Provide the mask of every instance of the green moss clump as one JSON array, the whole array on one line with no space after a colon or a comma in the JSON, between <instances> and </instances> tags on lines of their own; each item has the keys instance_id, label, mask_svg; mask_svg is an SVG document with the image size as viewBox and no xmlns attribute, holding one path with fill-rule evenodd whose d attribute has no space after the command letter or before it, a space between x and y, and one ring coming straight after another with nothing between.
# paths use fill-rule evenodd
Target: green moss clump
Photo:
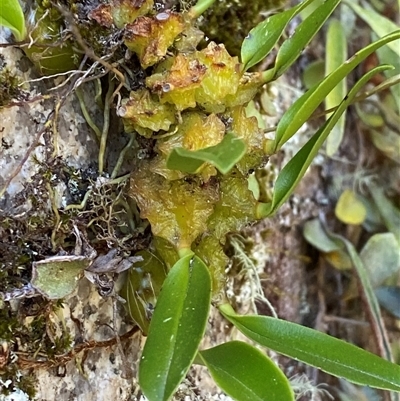
<instances>
[{"instance_id":1,"label":"green moss clump","mask_svg":"<svg viewBox=\"0 0 400 401\"><path fill-rule=\"evenodd\" d=\"M35 394L34 378L31 374L24 372L22 375L18 364L18 360L12 356L14 352L25 352L29 355L35 355L40 349L40 354L50 359L55 355L63 353L71 347L71 337L65 333L58 337L50 338L47 331L50 327L48 323L47 313L52 309L49 303L40 298L22 300L17 311L12 310L8 302L0 302L0 349L3 359L0 368L0 379L4 382L11 381L11 384L6 388L1 389L5 395L13 389L18 388L33 398ZM46 311L46 315L42 315L43 311ZM32 313L37 315L31 316Z\"/></svg>"},{"instance_id":2,"label":"green moss clump","mask_svg":"<svg viewBox=\"0 0 400 401\"><path fill-rule=\"evenodd\" d=\"M249 32L256 24L262 20L262 12L279 8L285 3L281 0L256 0L252 1L238 0L220 0L207 10L199 27L203 30L207 37L218 43L223 43L231 55L240 55L240 48L243 40Z\"/></svg>"},{"instance_id":3,"label":"green moss clump","mask_svg":"<svg viewBox=\"0 0 400 401\"><path fill-rule=\"evenodd\" d=\"M3 67L0 71L0 107L7 105L11 100L17 98L21 94L21 90L18 86L20 82L17 76L10 72L9 68Z\"/></svg>"},{"instance_id":4,"label":"green moss clump","mask_svg":"<svg viewBox=\"0 0 400 401\"><path fill-rule=\"evenodd\" d=\"M66 39L65 35L64 16L60 13L56 7L49 5L49 8L41 7L31 10L34 24L28 28L31 36L36 43L32 46L24 48L24 52L34 64L38 71L43 75L49 75L66 72L73 70L78 66L81 55L76 52L74 48L75 44L72 40Z\"/></svg>"},{"instance_id":5,"label":"green moss clump","mask_svg":"<svg viewBox=\"0 0 400 401\"><path fill-rule=\"evenodd\" d=\"M29 396L29 399L34 399L36 394L35 385L35 379L32 373L26 373L22 374L16 365L11 365L4 370L0 370L0 380L5 383L11 381L10 385L8 387L2 386L2 395L6 396L12 393L15 388L17 388L25 393Z\"/></svg>"}]
</instances>

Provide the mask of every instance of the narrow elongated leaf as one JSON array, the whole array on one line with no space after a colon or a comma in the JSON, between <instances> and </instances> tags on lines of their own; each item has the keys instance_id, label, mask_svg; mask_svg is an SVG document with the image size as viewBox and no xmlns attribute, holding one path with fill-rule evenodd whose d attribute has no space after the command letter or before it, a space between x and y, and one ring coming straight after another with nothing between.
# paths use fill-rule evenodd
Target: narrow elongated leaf
<instances>
[{"instance_id":1,"label":"narrow elongated leaf","mask_svg":"<svg viewBox=\"0 0 400 401\"><path fill-rule=\"evenodd\" d=\"M347 57L347 42L344 29L339 20L334 19L330 22L326 37L326 58L325 68L326 76L335 70L343 64ZM339 148L343 137L345 125L346 114L344 113L338 121L327 139L326 150L328 156L332 156ZM325 100L325 109L328 110L338 105L344 97L347 91L347 82L344 78L327 96ZM326 116L329 118L330 114Z\"/></svg>"},{"instance_id":2,"label":"narrow elongated leaf","mask_svg":"<svg viewBox=\"0 0 400 401\"><path fill-rule=\"evenodd\" d=\"M293 17L297 15L300 11L310 4L313 0L306 0L290 9L269 17L264 21L260 23L254 28L250 32L243 42L241 49L241 60L244 65L245 70L250 68L265 58L272 50L283 33L287 25Z\"/></svg>"},{"instance_id":3,"label":"narrow elongated leaf","mask_svg":"<svg viewBox=\"0 0 400 401\"><path fill-rule=\"evenodd\" d=\"M400 38L400 30L382 38L360 50L323 80L323 81L308 91L293 103L293 104L285 113L278 124L276 134L274 148L275 153L288 139L290 139L307 120L326 97L328 93L358 65L367 57L381 47L390 42Z\"/></svg>"},{"instance_id":4,"label":"narrow elongated leaf","mask_svg":"<svg viewBox=\"0 0 400 401\"><path fill-rule=\"evenodd\" d=\"M244 155L246 151L246 146L243 140L236 137L233 133L228 133L218 145L194 151L192 151L182 148L175 148L170 154L167 161L167 168L174 170L179 170L188 173L194 173L206 162L207 162L213 165L223 174L228 173L233 167Z\"/></svg>"},{"instance_id":5,"label":"narrow elongated leaf","mask_svg":"<svg viewBox=\"0 0 400 401\"><path fill-rule=\"evenodd\" d=\"M209 370L214 380L223 391L238 401L290 401L294 400L294 395L289 382L280 369L265 355L261 351L246 343L238 341L233 341L199 352L201 358Z\"/></svg>"},{"instance_id":6,"label":"narrow elongated leaf","mask_svg":"<svg viewBox=\"0 0 400 401\"><path fill-rule=\"evenodd\" d=\"M18 0L1 0L0 11L0 25L4 26L10 29L14 35L18 42L24 39L26 35L26 29L24 15L21 7Z\"/></svg>"},{"instance_id":7,"label":"narrow elongated leaf","mask_svg":"<svg viewBox=\"0 0 400 401\"><path fill-rule=\"evenodd\" d=\"M366 74L355 84L346 97L328 120L309 140L285 166L279 174L274 187L274 192L272 202L266 206L262 213L262 217L266 217L274 213L289 197L300 180L304 175L319 149L340 117L347 108L361 88L375 74L389 68L389 66L380 66L370 71Z\"/></svg>"},{"instance_id":8,"label":"narrow elongated leaf","mask_svg":"<svg viewBox=\"0 0 400 401\"><path fill-rule=\"evenodd\" d=\"M293 323L279 319L263 316L244 316L236 315L230 306L226 304L220 307L220 312L245 335L260 344L275 351L320 369L333 375L345 378L350 381L362 385L396 391L400 391L400 366L392 363L362 349L321 332Z\"/></svg>"},{"instance_id":9,"label":"narrow elongated leaf","mask_svg":"<svg viewBox=\"0 0 400 401\"><path fill-rule=\"evenodd\" d=\"M385 73L386 77L392 77L400 73L400 57L388 47L385 47L378 49L376 53L380 64L389 64L394 66L395 68L393 71ZM390 107L399 117L400 113L400 84L390 86L390 90L393 98L393 103Z\"/></svg>"},{"instance_id":10,"label":"narrow elongated leaf","mask_svg":"<svg viewBox=\"0 0 400 401\"><path fill-rule=\"evenodd\" d=\"M378 85L372 88L359 96L358 95L355 101L360 102L371 96L376 93L379 93L385 90L393 87L399 84L400 84L400 73L395 75L388 78ZM392 65L390 62L388 63L383 63Z\"/></svg>"},{"instance_id":11,"label":"narrow elongated leaf","mask_svg":"<svg viewBox=\"0 0 400 401\"><path fill-rule=\"evenodd\" d=\"M325 76L325 63L323 59L319 59L315 61L308 64L304 70L302 78L303 84L306 89L310 89L323 80Z\"/></svg>"},{"instance_id":12,"label":"narrow elongated leaf","mask_svg":"<svg viewBox=\"0 0 400 401\"><path fill-rule=\"evenodd\" d=\"M171 269L163 286L150 324L149 333L143 352L139 367L139 383L143 392L149 401L168 401L180 383L185 376L196 354L198 346L203 335L209 311L211 294L211 279L207 268L198 257L189 254L180 259Z\"/></svg>"},{"instance_id":13,"label":"narrow elongated leaf","mask_svg":"<svg viewBox=\"0 0 400 401\"><path fill-rule=\"evenodd\" d=\"M352 8L355 13L368 24L373 31L379 36L377 37L382 37L395 31L399 29L398 25L383 15L375 11L368 3L364 2L363 7L359 6L359 5L352 1L346 1L347 5ZM398 57L400 57L400 42L396 41L388 44L388 47L397 54Z\"/></svg>"},{"instance_id":14,"label":"narrow elongated leaf","mask_svg":"<svg viewBox=\"0 0 400 401\"><path fill-rule=\"evenodd\" d=\"M293 63L312 39L339 3L341 0L327 0L317 8L306 18L302 21L291 36L283 43L278 52L274 70L274 78L276 78L283 74Z\"/></svg>"},{"instance_id":15,"label":"narrow elongated leaf","mask_svg":"<svg viewBox=\"0 0 400 401\"><path fill-rule=\"evenodd\" d=\"M361 284L363 294L368 306L369 316L373 323L373 328L375 331L376 335L379 339L379 344L382 348L382 353L387 360L392 360L391 350L384 325L384 323L378 303L368 276L368 273L363 264L361 259L352 243L345 238L336 234L330 232L326 230L329 236L339 244L343 244L348 252ZM400 381L400 375L399 377L399 383Z\"/></svg>"},{"instance_id":16,"label":"narrow elongated leaf","mask_svg":"<svg viewBox=\"0 0 400 401\"><path fill-rule=\"evenodd\" d=\"M375 10L368 2L362 2L358 6L357 2L347 1L349 7L351 7L357 16L364 20L370 27L373 31L371 36L374 40L377 35L378 38L395 31L399 29L399 23L394 22ZM381 64L390 64L395 66L395 70L393 74L385 73L389 77L400 72L400 42L399 40L389 43L387 47L379 49L376 53ZM400 113L400 84L395 86L391 87L392 96L397 105L397 113Z\"/></svg>"}]
</instances>

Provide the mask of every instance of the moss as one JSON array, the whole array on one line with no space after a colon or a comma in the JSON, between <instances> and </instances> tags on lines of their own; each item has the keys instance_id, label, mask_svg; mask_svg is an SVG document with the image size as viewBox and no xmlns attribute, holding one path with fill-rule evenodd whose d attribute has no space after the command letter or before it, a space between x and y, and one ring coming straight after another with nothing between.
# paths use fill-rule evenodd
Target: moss
<instances>
[{"instance_id":1,"label":"moss","mask_svg":"<svg viewBox=\"0 0 400 401\"><path fill-rule=\"evenodd\" d=\"M15 364L7 367L4 371L0 371L0 380L5 383L10 379L11 383L6 389L3 385L2 390L2 395L8 396L16 387L28 395L30 399L34 398L36 393L35 386L35 379L32 373L22 373Z\"/></svg>"},{"instance_id":2,"label":"moss","mask_svg":"<svg viewBox=\"0 0 400 401\"><path fill-rule=\"evenodd\" d=\"M3 66L0 71L0 108L6 105L13 99L17 98L21 93L19 86L18 86L20 82L17 76L12 73L9 69Z\"/></svg>"},{"instance_id":3,"label":"moss","mask_svg":"<svg viewBox=\"0 0 400 401\"><path fill-rule=\"evenodd\" d=\"M199 26L205 33L208 38L219 43L223 43L231 55L240 55L240 48L243 40L249 32L256 24L262 20L261 12L263 12L281 7L285 2L281 0L256 0L252 1L238 0L220 0L204 14L204 19Z\"/></svg>"},{"instance_id":4,"label":"moss","mask_svg":"<svg viewBox=\"0 0 400 401\"><path fill-rule=\"evenodd\" d=\"M18 319L14 316L12 314L8 305L5 302L1 308L0 306L0 340L10 342L14 338L14 334L16 330L19 325Z\"/></svg>"},{"instance_id":5,"label":"moss","mask_svg":"<svg viewBox=\"0 0 400 401\"><path fill-rule=\"evenodd\" d=\"M70 348L71 343L71 339L69 335L64 333L58 337L51 339L48 335L46 329L49 329L47 314L51 307L48 302L38 298L22 301L17 311L13 311L8 303L3 303L0 307L0 343L5 344L9 354L5 365L0 367L0 379L4 382L11 381L10 385L2 390L6 396L12 389L17 388L27 393L30 397L34 397L35 393L35 383L33 375L25 371L21 374L18 364L18 360L12 356L16 351L21 352L25 352L29 355L33 355L39 351L44 356L51 359L54 355L63 353ZM32 317L25 314L38 313L38 315ZM41 315L42 311L47 311L45 315Z\"/></svg>"}]
</instances>

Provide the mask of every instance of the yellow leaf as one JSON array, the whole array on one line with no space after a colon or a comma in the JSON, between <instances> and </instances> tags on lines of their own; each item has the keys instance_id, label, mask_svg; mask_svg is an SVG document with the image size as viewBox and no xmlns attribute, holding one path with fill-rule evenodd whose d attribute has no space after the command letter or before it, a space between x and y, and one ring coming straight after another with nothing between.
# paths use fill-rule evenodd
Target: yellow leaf
<instances>
[{"instance_id":1,"label":"yellow leaf","mask_svg":"<svg viewBox=\"0 0 400 401\"><path fill-rule=\"evenodd\" d=\"M347 224L355 224L353 225L361 224L365 220L367 212L365 207L363 203L359 200L357 196L352 190L346 189L341 195L336 205L335 212L336 217L341 221Z\"/></svg>"}]
</instances>

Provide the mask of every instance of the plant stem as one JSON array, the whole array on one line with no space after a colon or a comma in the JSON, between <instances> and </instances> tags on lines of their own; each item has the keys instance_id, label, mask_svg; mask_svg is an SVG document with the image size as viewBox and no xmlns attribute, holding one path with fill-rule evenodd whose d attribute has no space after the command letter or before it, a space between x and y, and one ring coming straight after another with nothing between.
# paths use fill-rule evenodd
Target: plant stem
<instances>
[{"instance_id":1,"label":"plant stem","mask_svg":"<svg viewBox=\"0 0 400 401\"><path fill-rule=\"evenodd\" d=\"M91 190L93 189L89 189L85 194L83 199L81 203L79 204L71 204L67 205L64 209L64 211L75 209L79 210L83 210L85 207L89 198L93 191Z\"/></svg>"},{"instance_id":2,"label":"plant stem","mask_svg":"<svg viewBox=\"0 0 400 401\"><path fill-rule=\"evenodd\" d=\"M199 0L195 6L192 6L189 12L190 17L194 19L197 18L210 7L212 6L215 1L216 0Z\"/></svg>"},{"instance_id":3,"label":"plant stem","mask_svg":"<svg viewBox=\"0 0 400 401\"><path fill-rule=\"evenodd\" d=\"M96 124L94 122L90 116L86 107L86 105L84 101L82 92L80 87L76 88L76 93L80 106L83 115L87 123L90 127L95 133L98 140L100 140L102 135L100 130Z\"/></svg>"},{"instance_id":4,"label":"plant stem","mask_svg":"<svg viewBox=\"0 0 400 401\"><path fill-rule=\"evenodd\" d=\"M114 84L110 75L109 83L109 87L106 95L104 107L104 116L103 127L101 135L100 143L99 156L99 175L103 174L104 168L104 159L105 153L108 134L110 121L110 103L112 99L112 96L114 88Z\"/></svg>"},{"instance_id":5,"label":"plant stem","mask_svg":"<svg viewBox=\"0 0 400 401\"><path fill-rule=\"evenodd\" d=\"M127 145L121 151L116 164L111 175L111 179L114 179L118 174L124 159L124 157L126 153L132 146L135 139L135 134L131 134L130 140L129 141Z\"/></svg>"}]
</instances>

